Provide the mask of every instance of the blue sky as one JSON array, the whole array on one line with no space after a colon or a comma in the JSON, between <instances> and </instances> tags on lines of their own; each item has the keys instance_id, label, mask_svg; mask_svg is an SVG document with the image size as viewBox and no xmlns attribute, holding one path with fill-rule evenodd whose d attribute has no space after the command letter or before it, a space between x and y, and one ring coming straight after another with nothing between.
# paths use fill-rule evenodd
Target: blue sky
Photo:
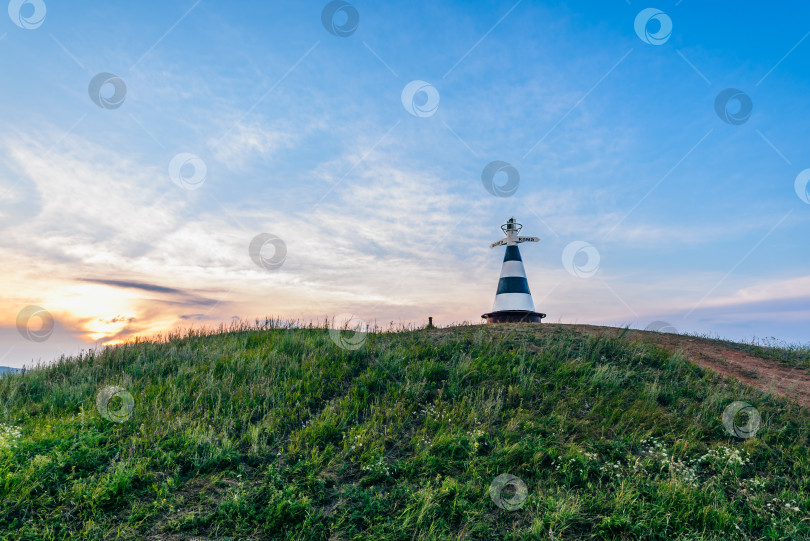
<instances>
[{"instance_id":1,"label":"blue sky","mask_svg":"<svg viewBox=\"0 0 810 541\"><path fill-rule=\"evenodd\" d=\"M349 314L377 324L420 322L430 315L440 324L478 320L492 305L503 249L489 250L506 218L514 215L541 243L523 246L522 252L536 307L552 321L644 326L661 319L679 330L739 339L770 337L807 344L810 315L809 205L795 187L797 176L810 167L806 126L810 113L810 6L797 2L782 7L681 1L519 2L350 2L332 20L340 29L353 9L360 22L343 37L329 32L321 20L327 2L44 2L21 5L23 29L9 16L0 20L0 92L3 96L0 156L1 303L0 364L16 366L98 344L115 343L176 328L273 315L307 320ZM495 197L482 186L482 169L496 159L511 164L521 175L518 190L510 197ZM54 332L43 343L25 339L14 326L21 309L38 305L54 317ZM716 113L715 98L728 87L740 90L753 103L750 117L737 124L727 123ZM635 18L645 8L655 8L673 24L671 34L660 44L647 43L634 31ZM263 268L249 257L250 241L263 232L278 237L287 249L279 267ZM124 84L123 102L101 107L89 97L89 83L100 73L114 74ZM437 107L417 117L403 106L403 89L413 81L424 81L439 100ZM565 263L561 254L571 242L589 243L599 254L598 270L588 277L585 252ZM198 157L179 171L199 182L191 189L171 174L191 155ZM643 27L655 37L659 23L654 20ZM732 99L724 110L735 116L739 103ZM100 92L108 100L114 89L109 83ZM417 112L427 95L415 95Z\"/></svg>"}]
</instances>

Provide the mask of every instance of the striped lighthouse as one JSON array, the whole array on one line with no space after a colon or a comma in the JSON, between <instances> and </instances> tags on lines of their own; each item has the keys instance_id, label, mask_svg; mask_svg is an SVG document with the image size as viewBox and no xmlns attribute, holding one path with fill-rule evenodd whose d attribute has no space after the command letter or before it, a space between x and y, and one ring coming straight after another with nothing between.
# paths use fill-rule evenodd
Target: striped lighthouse
<instances>
[{"instance_id":1,"label":"striped lighthouse","mask_svg":"<svg viewBox=\"0 0 810 541\"><path fill-rule=\"evenodd\" d=\"M524 242L539 242L540 238L519 236L522 225L516 222L514 218L510 218L501 228L507 238L491 243L490 248L505 245L506 250L492 312L482 315L490 323L515 322L527 322L540 323L546 314L536 312L528 284L522 260L517 244Z\"/></svg>"}]
</instances>

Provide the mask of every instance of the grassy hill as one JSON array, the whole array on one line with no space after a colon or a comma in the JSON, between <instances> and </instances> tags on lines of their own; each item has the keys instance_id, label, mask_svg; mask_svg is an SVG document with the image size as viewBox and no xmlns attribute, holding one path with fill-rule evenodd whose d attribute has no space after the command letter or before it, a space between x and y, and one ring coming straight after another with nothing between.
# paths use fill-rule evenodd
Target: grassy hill
<instances>
[{"instance_id":1,"label":"grassy hill","mask_svg":"<svg viewBox=\"0 0 810 541\"><path fill-rule=\"evenodd\" d=\"M690 362L682 352L640 339L638 332L591 333L563 325L498 325L371 333L347 349L338 346L325 328L285 329L268 326L235 328L215 334L196 332L65 358L47 368L0 378L0 539L213 539L401 540L446 539L810 539L810 463L808 410L788 399L725 379ZM734 401L747 401L759 411L761 424L755 438L733 438L723 426L723 411ZM770 353L801 371L806 351ZM504 473L517 477L499 493L493 481Z\"/></svg>"}]
</instances>

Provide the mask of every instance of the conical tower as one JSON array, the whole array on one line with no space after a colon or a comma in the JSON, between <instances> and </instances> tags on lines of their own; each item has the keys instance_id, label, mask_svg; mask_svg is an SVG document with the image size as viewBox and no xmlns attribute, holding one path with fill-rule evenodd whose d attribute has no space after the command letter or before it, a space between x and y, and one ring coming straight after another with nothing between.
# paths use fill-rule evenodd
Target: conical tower
<instances>
[{"instance_id":1,"label":"conical tower","mask_svg":"<svg viewBox=\"0 0 810 541\"><path fill-rule=\"evenodd\" d=\"M490 323L515 322L529 322L540 323L546 314L536 312L528 284L522 260L517 244L524 242L539 242L539 237L522 237L518 235L523 226L516 222L514 218L510 218L501 228L507 238L491 243L490 248L505 245L506 250L492 312L482 315Z\"/></svg>"}]
</instances>

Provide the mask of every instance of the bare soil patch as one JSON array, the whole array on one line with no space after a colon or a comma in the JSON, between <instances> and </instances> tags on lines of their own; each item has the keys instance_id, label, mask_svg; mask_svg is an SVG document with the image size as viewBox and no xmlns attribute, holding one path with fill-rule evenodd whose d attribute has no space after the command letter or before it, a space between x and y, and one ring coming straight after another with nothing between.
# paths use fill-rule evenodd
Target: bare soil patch
<instances>
[{"instance_id":1,"label":"bare soil patch","mask_svg":"<svg viewBox=\"0 0 810 541\"><path fill-rule=\"evenodd\" d=\"M787 366L777 361L761 358L739 350L733 349L703 338L651 331L627 330L625 336L631 340L637 340L656 344L674 352L679 351L689 360L705 369L709 369L725 377L735 378L761 391L779 394L806 407L810 407L810 373L800 368ZM618 336L624 329L586 325L566 325L570 327L575 327L577 331L589 334L604 334ZM551 328L561 324L548 324L547 327Z\"/></svg>"},{"instance_id":2,"label":"bare soil patch","mask_svg":"<svg viewBox=\"0 0 810 541\"><path fill-rule=\"evenodd\" d=\"M507 324L489 325L495 327L507 334L518 337L525 334L540 334L554 332L563 328L583 334L593 335L618 336L623 333L625 338L659 345L673 352L680 352L689 360L724 377L734 378L761 391L774 393L810 408L810 372L800 368L787 366L777 361L758 357L742 351L727 347L705 338L641 330L626 330L622 328L577 324L541 323L543 324ZM436 333L441 335L455 332L454 328L436 329Z\"/></svg>"}]
</instances>

